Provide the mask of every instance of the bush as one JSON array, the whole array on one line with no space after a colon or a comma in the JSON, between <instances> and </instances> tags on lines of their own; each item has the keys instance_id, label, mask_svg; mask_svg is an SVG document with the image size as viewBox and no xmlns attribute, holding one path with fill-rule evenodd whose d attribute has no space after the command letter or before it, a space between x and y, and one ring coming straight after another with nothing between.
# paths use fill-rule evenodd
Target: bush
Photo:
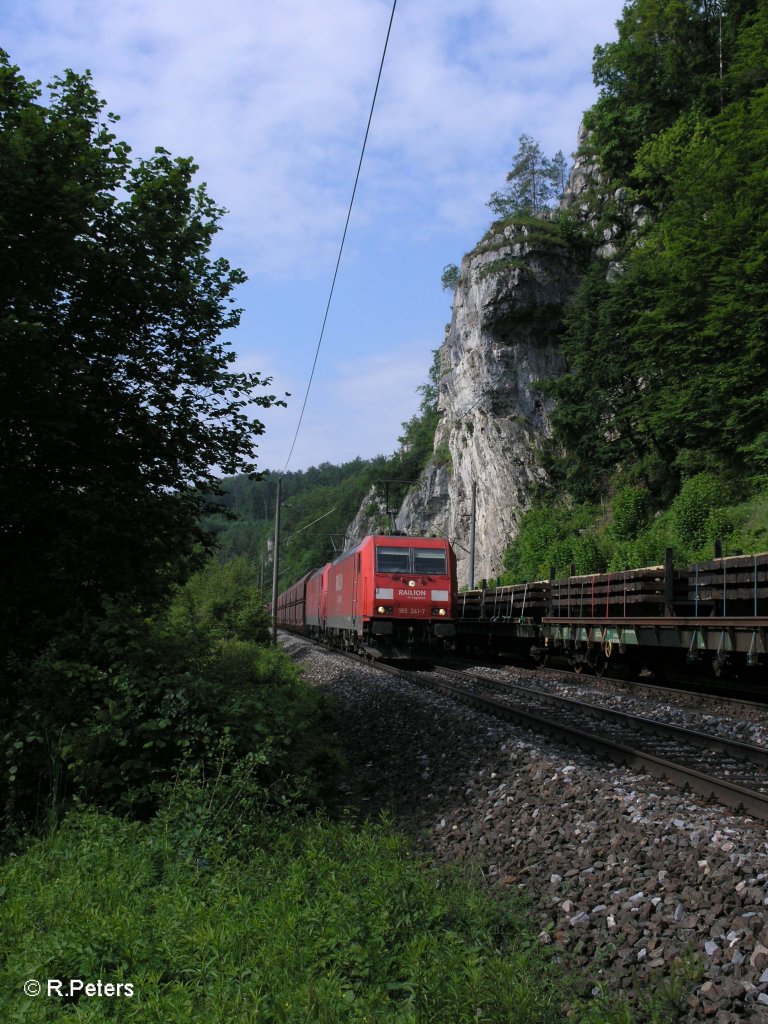
<instances>
[{"instance_id":1,"label":"bush","mask_svg":"<svg viewBox=\"0 0 768 1024\"><path fill-rule=\"evenodd\" d=\"M646 490L638 487L626 486L618 491L611 502L611 529L616 538L625 541L633 541L647 521L649 511L648 494Z\"/></svg>"},{"instance_id":2,"label":"bush","mask_svg":"<svg viewBox=\"0 0 768 1024\"><path fill-rule=\"evenodd\" d=\"M206 646L210 641L229 637L268 643L269 637L269 619L258 583L258 572L254 564L246 557L238 556L222 564L215 561L208 562L204 568L194 575L176 593L168 611L166 621L171 632L184 637L191 643Z\"/></svg>"},{"instance_id":3,"label":"bush","mask_svg":"<svg viewBox=\"0 0 768 1024\"><path fill-rule=\"evenodd\" d=\"M551 566L558 575L568 575L573 562L578 572L594 572L599 567L593 563L603 558L597 542L592 534L598 510L590 505L542 504L534 507L522 517L517 537L507 549L504 562L506 570L505 581L512 583L548 578Z\"/></svg>"},{"instance_id":4,"label":"bush","mask_svg":"<svg viewBox=\"0 0 768 1024\"><path fill-rule=\"evenodd\" d=\"M0 999L6 1022L58 1020L68 1012L59 999L28 1000L20 988L25 977L77 979L132 983L133 998L80 1000L73 1015L83 1019L141 1020L143 1024L165 1024L169 1021L288 1022L431 1024L481 1019L489 1024L558 1024L565 1021L564 1002L574 1003L573 988L528 930L519 905L502 904L415 859L405 841L379 825L353 826L312 821L253 831L247 858L233 858L214 840L203 853L189 840L206 814L188 788L187 814L181 805L147 825L130 824L90 812L69 815L59 833L0 866L0 929L5 939L0 957Z\"/></svg>"},{"instance_id":5,"label":"bush","mask_svg":"<svg viewBox=\"0 0 768 1024\"><path fill-rule=\"evenodd\" d=\"M221 740L228 739L225 769L249 754L259 757L258 780L280 805L290 791L311 804L333 783L338 763L326 741L330 718L320 695L302 682L293 663L280 652L232 640L209 658L199 676L153 676L127 672L112 677L99 706L69 737L62 750L71 784L79 796L102 806L145 816L156 808L156 785L172 775L182 760L199 763L209 772L222 754Z\"/></svg>"},{"instance_id":6,"label":"bush","mask_svg":"<svg viewBox=\"0 0 768 1024\"><path fill-rule=\"evenodd\" d=\"M228 739L231 765L252 752L261 758L258 779L281 805L287 793L301 792L303 801L314 804L334 784L340 758L329 738L332 720L322 697L301 681L296 665L282 652L240 639L206 640L200 632L192 645L185 630L175 634L167 622L132 621L126 611L116 620L94 627L88 660L74 658L64 643L16 670L17 703L0 746L2 765L0 796L9 818L26 828L55 816L75 798L144 818L157 808L157 785L171 778L182 762L200 762L207 771L224 738Z\"/></svg>"},{"instance_id":7,"label":"bush","mask_svg":"<svg viewBox=\"0 0 768 1024\"><path fill-rule=\"evenodd\" d=\"M671 507L673 528L681 544L687 547L699 547L714 537L708 535L708 523L712 512L723 507L728 501L727 491L722 481L708 473L701 473L686 480Z\"/></svg>"}]
</instances>

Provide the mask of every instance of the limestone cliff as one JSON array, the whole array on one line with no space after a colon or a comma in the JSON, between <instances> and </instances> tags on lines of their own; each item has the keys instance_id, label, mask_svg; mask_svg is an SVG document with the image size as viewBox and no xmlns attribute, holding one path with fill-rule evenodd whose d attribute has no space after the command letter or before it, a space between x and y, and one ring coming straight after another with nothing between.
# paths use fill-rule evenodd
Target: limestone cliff
<instances>
[{"instance_id":1,"label":"limestone cliff","mask_svg":"<svg viewBox=\"0 0 768 1024\"><path fill-rule=\"evenodd\" d=\"M442 416L435 440L436 451L447 445L451 461L445 503L438 515L442 531L455 543L461 584L467 577L472 484L477 486L477 515L475 556L475 580L501 573L505 548L515 534L520 517L529 506L532 487L543 476L536 457L542 442L550 433L547 404L536 391L536 381L557 374L563 368L557 345L563 307L577 280L574 258L548 221L530 221L493 229L463 261L454 299L451 324L441 352L443 371L439 403ZM405 508L400 525L410 533L414 513Z\"/></svg>"},{"instance_id":2,"label":"limestone cliff","mask_svg":"<svg viewBox=\"0 0 768 1024\"><path fill-rule=\"evenodd\" d=\"M547 404L536 391L536 381L557 374L562 365L557 346L562 309L576 281L575 260L550 221L529 220L493 228L463 260L454 298L452 320L440 353L442 370L439 393L440 420L435 439L435 458L406 497L398 514L397 527L411 535L445 535L455 544L461 585L467 578L472 484L477 486L475 580L502 573L504 552L524 511L529 507L532 485L543 476L537 461L538 448L550 432ZM347 535L354 541L381 525L383 509L372 494L367 496Z\"/></svg>"},{"instance_id":3,"label":"limestone cliff","mask_svg":"<svg viewBox=\"0 0 768 1024\"><path fill-rule=\"evenodd\" d=\"M533 486L545 476L539 461L540 446L551 433L548 402L537 392L536 381L558 374L564 368L558 345L564 307L578 280L578 260L551 220L520 217L493 225L482 241L463 258L454 297L451 322L441 349L440 420L435 439L435 458L401 506L397 526L406 533L447 536L456 547L460 585L467 583L472 485L477 487L475 582L501 574L505 549L516 534L520 518L530 506ZM594 192L606 193L606 186L587 156L581 156L574 166L564 202L596 236L597 252L612 256L613 226L598 225L594 215ZM347 534L356 540L377 520L360 514ZM365 504L372 510L370 495Z\"/></svg>"}]
</instances>

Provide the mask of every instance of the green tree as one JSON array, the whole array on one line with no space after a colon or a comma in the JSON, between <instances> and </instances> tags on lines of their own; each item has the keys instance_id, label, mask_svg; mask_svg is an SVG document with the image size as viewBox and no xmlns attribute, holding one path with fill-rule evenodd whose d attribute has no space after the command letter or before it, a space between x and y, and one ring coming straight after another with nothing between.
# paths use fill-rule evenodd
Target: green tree
<instances>
[{"instance_id":1,"label":"green tree","mask_svg":"<svg viewBox=\"0 0 768 1024\"><path fill-rule=\"evenodd\" d=\"M554 194L557 199L561 198L565 190L568 179L569 167L568 162L562 150L558 150L550 165L550 174L554 190Z\"/></svg>"},{"instance_id":2,"label":"green tree","mask_svg":"<svg viewBox=\"0 0 768 1024\"><path fill-rule=\"evenodd\" d=\"M682 110L695 108L705 115L715 114L731 96L729 72L736 53L738 37L744 22L762 6L757 0L632 0L623 7L622 16L617 23L618 40L595 48L593 67L594 82L600 89L599 99L586 115L585 122L600 153L603 170L613 179L630 179L635 155L642 144L654 134L670 126Z\"/></svg>"},{"instance_id":3,"label":"green tree","mask_svg":"<svg viewBox=\"0 0 768 1024\"><path fill-rule=\"evenodd\" d=\"M714 537L707 537L707 529L711 522L711 514L726 504L728 500L728 490L721 480L707 473L700 473L686 481L671 506L672 525L679 540L684 546L697 547Z\"/></svg>"},{"instance_id":4,"label":"green tree","mask_svg":"<svg viewBox=\"0 0 768 1024\"><path fill-rule=\"evenodd\" d=\"M403 432L398 439L400 447L392 459L394 474L398 477L415 481L424 466L433 455L435 433L440 417L438 409L439 383L441 372L440 350L436 349L432 353L433 357L428 376L428 381L417 388L417 392L421 395L419 410L411 419L402 423Z\"/></svg>"},{"instance_id":5,"label":"green tree","mask_svg":"<svg viewBox=\"0 0 768 1024\"><path fill-rule=\"evenodd\" d=\"M629 486L624 486L616 493L611 504L612 532L618 540L633 541L648 520L648 495L645 489Z\"/></svg>"},{"instance_id":6,"label":"green tree","mask_svg":"<svg viewBox=\"0 0 768 1024\"><path fill-rule=\"evenodd\" d=\"M557 400L551 416L558 443L549 454L551 478L578 498L593 500L608 490L617 465L632 465L643 482L652 484L643 471L648 462L660 461L665 472L674 455L664 441L652 435L643 409L661 369L642 357L626 340L646 299L641 287L636 284L631 267L615 280L608 281L606 261L596 260L588 268L566 312L562 349L567 361L566 373L540 384L543 393Z\"/></svg>"},{"instance_id":7,"label":"green tree","mask_svg":"<svg viewBox=\"0 0 768 1024\"><path fill-rule=\"evenodd\" d=\"M203 569L192 575L174 597L167 614L167 620L174 633L188 641L190 648L207 645L213 640L269 641L269 619L266 611L265 594L260 593L258 567L244 556L237 556L223 563L211 559Z\"/></svg>"},{"instance_id":8,"label":"green tree","mask_svg":"<svg viewBox=\"0 0 768 1024\"><path fill-rule=\"evenodd\" d=\"M458 266L454 264L448 264L443 269L441 277L441 282L443 290L447 290L454 291L458 284L460 276L460 271Z\"/></svg>"},{"instance_id":9,"label":"green tree","mask_svg":"<svg viewBox=\"0 0 768 1024\"><path fill-rule=\"evenodd\" d=\"M656 507L672 499L682 480L702 472L724 473L758 485L768 477L768 287L765 271L768 242L768 62L763 44L768 36L768 15L741 18L739 34L728 36L731 64L724 74L723 96L732 89L738 97L707 115L693 93L678 92L682 107L671 124L636 142L632 178L651 211L643 226L629 222L610 263L596 260L581 281L566 316L563 343L568 372L543 388L558 401L552 418L559 443L552 470L576 495L593 497L605 492L618 469L624 480L646 485ZM626 113L628 101L623 81L616 84L617 110ZM671 34L664 44L676 55L681 41ZM645 54L646 34L640 33L638 60ZM687 21L681 37L684 41L693 30ZM719 83L717 66L711 70L712 81Z\"/></svg>"},{"instance_id":10,"label":"green tree","mask_svg":"<svg viewBox=\"0 0 768 1024\"><path fill-rule=\"evenodd\" d=\"M590 530L596 515L596 508L585 504L569 505L560 501L541 502L525 513L520 522L517 536L504 554L505 582L515 583L547 578L552 567L558 576L568 575L573 562L577 573L598 571L601 556Z\"/></svg>"},{"instance_id":11,"label":"green tree","mask_svg":"<svg viewBox=\"0 0 768 1024\"><path fill-rule=\"evenodd\" d=\"M196 164L157 148L151 158L135 160L113 132L117 121L94 91L89 76L68 71L53 81L45 103L39 83L28 83L0 50L0 223L4 242L0 250L0 455L3 467L0 509L5 586L0 601L0 639L5 650L34 651L58 630L77 629L84 616L98 614L105 601L121 600L148 608L166 592L184 566L197 560L209 537L197 526L206 493L216 488L214 472L252 472L262 424L248 413L251 406L269 407L276 399L259 391L270 380L232 370L234 355L220 335L240 322L232 294L245 275L209 252L223 212L194 180Z\"/></svg>"},{"instance_id":12,"label":"green tree","mask_svg":"<svg viewBox=\"0 0 768 1024\"><path fill-rule=\"evenodd\" d=\"M561 151L553 161L546 157L537 141L523 133L519 140L519 148L513 159L513 165L506 178L507 184L503 191L493 193L487 204L496 216L503 218L515 214L538 216L549 206L551 200L562 192L564 185L566 161Z\"/></svg>"}]
</instances>

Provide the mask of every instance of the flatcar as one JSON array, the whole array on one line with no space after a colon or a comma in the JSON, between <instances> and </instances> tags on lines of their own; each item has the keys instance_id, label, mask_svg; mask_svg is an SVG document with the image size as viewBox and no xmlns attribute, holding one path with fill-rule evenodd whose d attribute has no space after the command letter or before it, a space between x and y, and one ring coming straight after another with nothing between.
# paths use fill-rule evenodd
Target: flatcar
<instances>
[{"instance_id":1,"label":"flatcar","mask_svg":"<svg viewBox=\"0 0 768 1024\"><path fill-rule=\"evenodd\" d=\"M593 671L598 675L621 664L634 671L648 669L663 674L667 669L706 668L718 677L735 674L764 679L768 653L768 553L714 559L683 568L674 568L671 550L667 550L664 565L556 579L553 571L549 579L459 593L456 608L458 649L526 655L542 666L552 657L567 661L577 672Z\"/></svg>"},{"instance_id":2,"label":"flatcar","mask_svg":"<svg viewBox=\"0 0 768 1024\"><path fill-rule=\"evenodd\" d=\"M442 538L418 538L395 535L371 535L332 562L309 573L277 598L277 624L282 627L301 630L337 648L383 659L421 659L453 645L455 638L456 559L449 543Z\"/></svg>"}]
</instances>

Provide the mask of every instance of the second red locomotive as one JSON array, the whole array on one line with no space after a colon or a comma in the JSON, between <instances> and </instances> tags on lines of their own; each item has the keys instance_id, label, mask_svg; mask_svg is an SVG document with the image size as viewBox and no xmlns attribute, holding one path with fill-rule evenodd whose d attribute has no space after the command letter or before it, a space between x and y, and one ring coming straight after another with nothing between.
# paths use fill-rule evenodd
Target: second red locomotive
<instances>
[{"instance_id":1,"label":"second red locomotive","mask_svg":"<svg viewBox=\"0 0 768 1024\"><path fill-rule=\"evenodd\" d=\"M277 598L277 622L279 626L302 630L340 648L386 659L423 657L439 648L452 645L455 636L456 560L449 543L444 539L378 535L365 537L357 546L331 563L308 574Z\"/></svg>"}]
</instances>

